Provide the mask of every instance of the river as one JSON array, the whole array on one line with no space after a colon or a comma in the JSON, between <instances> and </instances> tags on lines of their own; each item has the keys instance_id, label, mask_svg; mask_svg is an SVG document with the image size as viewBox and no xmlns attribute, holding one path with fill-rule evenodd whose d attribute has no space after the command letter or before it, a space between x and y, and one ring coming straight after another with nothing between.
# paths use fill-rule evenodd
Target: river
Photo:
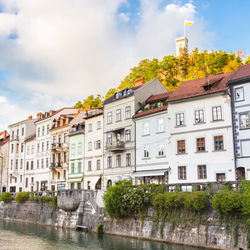
<instances>
[{"instance_id":1,"label":"river","mask_svg":"<svg viewBox=\"0 0 250 250\"><path fill-rule=\"evenodd\" d=\"M50 227L41 225L24 223L18 222L0 221L0 249L14 250L19 249L35 250L70 249L75 250L79 249L86 250L197 250L201 248L190 247L172 244L137 239L110 235L103 235L99 236L94 233L85 233L73 230Z\"/></svg>"}]
</instances>

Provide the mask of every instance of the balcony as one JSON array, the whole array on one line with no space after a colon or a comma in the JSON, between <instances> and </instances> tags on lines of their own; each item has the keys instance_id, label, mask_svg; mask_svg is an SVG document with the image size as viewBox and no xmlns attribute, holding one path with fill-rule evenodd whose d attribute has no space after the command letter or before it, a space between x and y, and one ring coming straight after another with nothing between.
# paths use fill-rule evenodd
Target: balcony
<instances>
[{"instance_id":1,"label":"balcony","mask_svg":"<svg viewBox=\"0 0 250 250\"><path fill-rule=\"evenodd\" d=\"M51 163L50 167L51 169L55 169L56 165L55 163Z\"/></svg>"},{"instance_id":2,"label":"balcony","mask_svg":"<svg viewBox=\"0 0 250 250\"><path fill-rule=\"evenodd\" d=\"M19 136L15 135L14 137L11 137L11 141L18 141L19 140Z\"/></svg>"},{"instance_id":3,"label":"balcony","mask_svg":"<svg viewBox=\"0 0 250 250\"><path fill-rule=\"evenodd\" d=\"M62 163L61 162L57 162L59 163L56 163L56 168L61 168L62 167Z\"/></svg>"},{"instance_id":4,"label":"balcony","mask_svg":"<svg viewBox=\"0 0 250 250\"><path fill-rule=\"evenodd\" d=\"M115 143L111 144L107 144L106 146L106 150L107 150L114 152L118 152L126 150L125 149L125 143L122 141L116 141Z\"/></svg>"},{"instance_id":5,"label":"balcony","mask_svg":"<svg viewBox=\"0 0 250 250\"><path fill-rule=\"evenodd\" d=\"M51 145L51 149L53 150L57 150L55 151L60 150L62 149L62 143L52 143Z\"/></svg>"}]
</instances>

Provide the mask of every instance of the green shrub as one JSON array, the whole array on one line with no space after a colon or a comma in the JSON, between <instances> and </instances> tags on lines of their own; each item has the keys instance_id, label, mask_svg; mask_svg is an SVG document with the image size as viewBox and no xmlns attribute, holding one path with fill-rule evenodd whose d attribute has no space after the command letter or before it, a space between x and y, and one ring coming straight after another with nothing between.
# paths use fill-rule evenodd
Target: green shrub
<instances>
[{"instance_id":1,"label":"green shrub","mask_svg":"<svg viewBox=\"0 0 250 250\"><path fill-rule=\"evenodd\" d=\"M198 212L204 211L207 207L208 203L208 196L206 192L202 191L195 191L195 192L188 194L186 194L185 200L184 204L186 208L192 209Z\"/></svg>"},{"instance_id":2,"label":"green shrub","mask_svg":"<svg viewBox=\"0 0 250 250\"><path fill-rule=\"evenodd\" d=\"M222 190L215 193L212 199L212 207L221 214L227 215L232 214L230 215L235 214L235 215L240 214L240 213L242 210L242 201L243 197L239 192L235 191L230 191Z\"/></svg>"},{"instance_id":3,"label":"green shrub","mask_svg":"<svg viewBox=\"0 0 250 250\"><path fill-rule=\"evenodd\" d=\"M57 196L53 196L52 199L52 204L53 210L56 210L57 208Z\"/></svg>"},{"instance_id":4,"label":"green shrub","mask_svg":"<svg viewBox=\"0 0 250 250\"><path fill-rule=\"evenodd\" d=\"M98 224L97 229L97 233L99 234L103 234L104 233L103 224Z\"/></svg>"},{"instance_id":5,"label":"green shrub","mask_svg":"<svg viewBox=\"0 0 250 250\"><path fill-rule=\"evenodd\" d=\"M19 203L24 202L26 202L29 198L29 193L27 192L20 192L16 195L15 200L15 201Z\"/></svg>"},{"instance_id":6,"label":"green shrub","mask_svg":"<svg viewBox=\"0 0 250 250\"><path fill-rule=\"evenodd\" d=\"M185 197L184 193L180 193L170 192L168 193L166 193L165 200L165 209L172 210L180 208L184 206L185 198Z\"/></svg>"},{"instance_id":7,"label":"green shrub","mask_svg":"<svg viewBox=\"0 0 250 250\"><path fill-rule=\"evenodd\" d=\"M11 195L11 193L7 192L3 192L1 195L0 200L4 202L4 204L6 204L12 201L13 199Z\"/></svg>"},{"instance_id":8,"label":"green shrub","mask_svg":"<svg viewBox=\"0 0 250 250\"><path fill-rule=\"evenodd\" d=\"M232 186L231 182L227 181L229 182L224 182L223 185L223 189L227 191L231 191L232 190Z\"/></svg>"},{"instance_id":9,"label":"green shrub","mask_svg":"<svg viewBox=\"0 0 250 250\"><path fill-rule=\"evenodd\" d=\"M241 181L240 185L240 189L241 193L246 193L250 194L250 181L248 180L244 180L242 181Z\"/></svg>"},{"instance_id":10,"label":"green shrub","mask_svg":"<svg viewBox=\"0 0 250 250\"><path fill-rule=\"evenodd\" d=\"M250 193L243 193L242 196L242 210L243 214L247 215L248 217L250 214Z\"/></svg>"}]
</instances>

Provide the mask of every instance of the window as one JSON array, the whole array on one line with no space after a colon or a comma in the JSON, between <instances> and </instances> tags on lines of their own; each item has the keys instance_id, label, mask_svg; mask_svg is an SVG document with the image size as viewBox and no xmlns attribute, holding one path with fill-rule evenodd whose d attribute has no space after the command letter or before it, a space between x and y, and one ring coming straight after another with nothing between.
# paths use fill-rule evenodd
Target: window
<instances>
[{"instance_id":1,"label":"window","mask_svg":"<svg viewBox=\"0 0 250 250\"><path fill-rule=\"evenodd\" d=\"M22 182L22 175L20 175L20 182ZM17 182L17 178L15 178L15 184Z\"/></svg>"},{"instance_id":2,"label":"window","mask_svg":"<svg viewBox=\"0 0 250 250\"><path fill-rule=\"evenodd\" d=\"M74 189L74 184L76 183L71 183L70 186L71 189Z\"/></svg>"},{"instance_id":3,"label":"window","mask_svg":"<svg viewBox=\"0 0 250 250\"><path fill-rule=\"evenodd\" d=\"M31 154L34 154L34 145L32 145L31 148Z\"/></svg>"},{"instance_id":4,"label":"window","mask_svg":"<svg viewBox=\"0 0 250 250\"><path fill-rule=\"evenodd\" d=\"M125 130L125 141L131 141L131 131L132 130L129 129Z\"/></svg>"},{"instance_id":5,"label":"window","mask_svg":"<svg viewBox=\"0 0 250 250\"><path fill-rule=\"evenodd\" d=\"M30 147L28 145L27 147L27 155L29 155L30 151Z\"/></svg>"},{"instance_id":6,"label":"window","mask_svg":"<svg viewBox=\"0 0 250 250\"><path fill-rule=\"evenodd\" d=\"M198 179L207 179L207 176L206 165L198 165L197 167L198 175Z\"/></svg>"},{"instance_id":7,"label":"window","mask_svg":"<svg viewBox=\"0 0 250 250\"><path fill-rule=\"evenodd\" d=\"M241 147L241 156L245 157L243 156L245 156L249 157L250 155L250 140L248 139L244 139L240 141Z\"/></svg>"},{"instance_id":8,"label":"window","mask_svg":"<svg viewBox=\"0 0 250 250\"><path fill-rule=\"evenodd\" d=\"M49 141L47 141L46 144L46 151L49 151Z\"/></svg>"},{"instance_id":9,"label":"window","mask_svg":"<svg viewBox=\"0 0 250 250\"><path fill-rule=\"evenodd\" d=\"M75 172L75 168L74 163L71 163L71 173L74 174Z\"/></svg>"},{"instance_id":10,"label":"window","mask_svg":"<svg viewBox=\"0 0 250 250\"><path fill-rule=\"evenodd\" d=\"M58 137L58 143L61 144L62 142L62 136L60 134Z\"/></svg>"},{"instance_id":11,"label":"window","mask_svg":"<svg viewBox=\"0 0 250 250\"><path fill-rule=\"evenodd\" d=\"M33 185L34 181L34 177L31 177L31 182Z\"/></svg>"},{"instance_id":12,"label":"window","mask_svg":"<svg viewBox=\"0 0 250 250\"><path fill-rule=\"evenodd\" d=\"M21 147L21 152L23 152L24 146L22 142Z\"/></svg>"},{"instance_id":13,"label":"window","mask_svg":"<svg viewBox=\"0 0 250 250\"><path fill-rule=\"evenodd\" d=\"M177 154L185 154L186 153L185 148L185 140L178 140L177 143Z\"/></svg>"},{"instance_id":14,"label":"window","mask_svg":"<svg viewBox=\"0 0 250 250\"><path fill-rule=\"evenodd\" d=\"M33 170L34 166L34 162L32 160L31 162L31 170Z\"/></svg>"},{"instance_id":15,"label":"window","mask_svg":"<svg viewBox=\"0 0 250 250\"><path fill-rule=\"evenodd\" d=\"M235 99L236 103L238 101L243 101L244 99L244 94L243 87L239 87L241 88L236 88L235 91Z\"/></svg>"},{"instance_id":16,"label":"window","mask_svg":"<svg viewBox=\"0 0 250 250\"><path fill-rule=\"evenodd\" d=\"M89 123L88 126L88 132L91 132L92 130L92 123Z\"/></svg>"},{"instance_id":17,"label":"window","mask_svg":"<svg viewBox=\"0 0 250 250\"><path fill-rule=\"evenodd\" d=\"M49 166L49 160L50 159L46 158L46 168L50 167Z\"/></svg>"},{"instance_id":18,"label":"window","mask_svg":"<svg viewBox=\"0 0 250 250\"><path fill-rule=\"evenodd\" d=\"M64 162L68 161L67 160L67 152L64 152Z\"/></svg>"},{"instance_id":19,"label":"window","mask_svg":"<svg viewBox=\"0 0 250 250\"><path fill-rule=\"evenodd\" d=\"M14 151L14 144L12 144L11 147L11 153L15 152Z\"/></svg>"},{"instance_id":20,"label":"window","mask_svg":"<svg viewBox=\"0 0 250 250\"><path fill-rule=\"evenodd\" d=\"M16 144L16 153L19 153L19 144Z\"/></svg>"},{"instance_id":21,"label":"window","mask_svg":"<svg viewBox=\"0 0 250 250\"><path fill-rule=\"evenodd\" d=\"M47 134L49 134L49 123L47 126Z\"/></svg>"},{"instance_id":22,"label":"window","mask_svg":"<svg viewBox=\"0 0 250 250\"><path fill-rule=\"evenodd\" d=\"M221 106L216 106L218 107L213 107L212 110L212 115L213 121L217 121L222 120L222 111Z\"/></svg>"},{"instance_id":23,"label":"window","mask_svg":"<svg viewBox=\"0 0 250 250\"><path fill-rule=\"evenodd\" d=\"M220 151L224 150L224 147L223 136L215 136L214 139L214 150L216 151Z\"/></svg>"},{"instance_id":24,"label":"window","mask_svg":"<svg viewBox=\"0 0 250 250\"><path fill-rule=\"evenodd\" d=\"M19 137L19 129L17 129L17 137Z\"/></svg>"},{"instance_id":25,"label":"window","mask_svg":"<svg viewBox=\"0 0 250 250\"><path fill-rule=\"evenodd\" d=\"M14 131L12 131L12 139L14 139Z\"/></svg>"},{"instance_id":26,"label":"window","mask_svg":"<svg viewBox=\"0 0 250 250\"><path fill-rule=\"evenodd\" d=\"M92 142L88 142L88 151L91 151L92 149Z\"/></svg>"},{"instance_id":27,"label":"window","mask_svg":"<svg viewBox=\"0 0 250 250\"><path fill-rule=\"evenodd\" d=\"M157 120L157 129L158 131L156 132L163 132L164 130L164 122L163 118L161 118Z\"/></svg>"},{"instance_id":28,"label":"window","mask_svg":"<svg viewBox=\"0 0 250 250\"><path fill-rule=\"evenodd\" d=\"M28 178L26 178L25 187L28 188Z\"/></svg>"},{"instance_id":29,"label":"window","mask_svg":"<svg viewBox=\"0 0 250 250\"><path fill-rule=\"evenodd\" d=\"M121 121L121 109L117 109L119 110L116 110L116 121Z\"/></svg>"},{"instance_id":30,"label":"window","mask_svg":"<svg viewBox=\"0 0 250 250\"><path fill-rule=\"evenodd\" d=\"M39 153L40 149L40 144L38 142L37 147L37 153Z\"/></svg>"},{"instance_id":31,"label":"window","mask_svg":"<svg viewBox=\"0 0 250 250\"><path fill-rule=\"evenodd\" d=\"M53 136L53 144L56 144L56 136Z\"/></svg>"},{"instance_id":32,"label":"window","mask_svg":"<svg viewBox=\"0 0 250 250\"><path fill-rule=\"evenodd\" d=\"M58 153L58 163L62 162L61 161L61 153Z\"/></svg>"},{"instance_id":33,"label":"window","mask_svg":"<svg viewBox=\"0 0 250 250\"><path fill-rule=\"evenodd\" d=\"M96 124L96 129L101 129L101 121L97 121Z\"/></svg>"},{"instance_id":34,"label":"window","mask_svg":"<svg viewBox=\"0 0 250 250\"><path fill-rule=\"evenodd\" d=\"M18 160L16 160L16 169L18 169Z\"/></svg>"},{"instance_id":35,"label":"window","mask_svg":"<svg viewBox=\"0 0 250 250\"><path fill-rule=\"evenodd\" d=\"M240 114L240 127L241 129L250 128L249 118L249 114Z\"/></svg>"},{"instance_id":36,"label":"window","mask_svg":"<svg viewBox=\"0 0 250 250\"><path fill-rule=\"evenodd\" d=\"M24 128L22 128L22 136L24 136Z\"/></svg>"},{"instance_id":37,"label":"window","mask_svg":"<svg viewBox=\"0 0 250 250\"><path fill-rule=\"evenodd\" d=\"M96 170L100 170L101 168L101 162L102 161L98 160L96 162Z\"/></svg>"},{"instance_id":38,"label":"window","mask_svg":"<svg viewBox=\"0 0 250 250\"><path fill-rule=\"evenodd\" d=\"M125 119L127 119L131 118L131 108L132 107L128 106L126 107L125 108Z\"/></svg>"},{"instance_id":39,"label":"window","mask_svg":"<svg viewBox=\"0 0 250 250\"><path fill-rule=\"evenodd\" d=\"M218 173L217 172L216 177L217 182L224 182L226 180L225 175L225 173Z\"/></svg>"},{"instance_id":40,"label":"window","mask_svg":"<svg viewBox=\"0 0 250 250\"><path fill-rule=\"evenodd\" d=\"M132 154L128 153L126 155L126 166L131 166L131 155Z\"/></svg>"},{"instance_id":41,"label":"window","mask_svg":"<svg viewBox=\"0 0 250 250\"><path fill-rule=\"evenodd\" d=\"M107 135L107 145L112 145L112 134L110 133L108 134Z\"/></svg>"},{"instance_id":42,"label":"window","mask_svg":"<svg viewBox=\"0 0 250 250\"><path fill-rule=\"evenodd\" d=\"M57 175L57 179L60 179L60 172L58 172Z\"/></svg>"},{"instance_id":43,"label":"window","mask_svg":"<svg viewBox=\"0 0 250 250\"><path fill-rule=\"evenodd\" d=\"M81 162L78 162L78 173L81 173L82 171L82 167Z\"/></svg>"},{"instance_id":44,"label":"window","mask_svg":"<svg viewBox=\"0 0 250 250\"><path fill-rule=\"evenodd\" d=\"M176 126L180 126L184 125L184 113L180 113L176 114Z\"/></svg>"},{"instance_id":45,"label":"window","mask_svg":"<svg viewBox=\"0 0 250 250\"><path fill-rule=\"evenodd\" d=\"M164 145L160 145L159 147L158 154L159 158L160 157L165 155L164 150Z\"/></svg>"},{"instance_id":46,"label":"window","mask_svg":"<svg viewBox=\"0 0 250 250\"><path fill-rule=\"evenodd\" d=\"M178 169L178 179L181 180L186 180L186 166L179 166Z\"/></svg>"},{"instance_id":47,"label":"window","mask_svg":"<svg viewBox=\"0 0 250 250\"><path fill-rule=\"evenodd\" d=\"M101 141L99 140L95 142L95 149L100 149L101 147Z\"/></svg>"},{"instance_id":48,"label":"window","mask_svg":"<svg viewBox=\"0 0 250 250\"><path fill-rule=\"evenodd\" d=\"M23 159L21 159L20 164L20 169L24 168L23 167ZM32 162L33 164L33 161ZM33 168L32 167L32 169L33 169Z\"/></svg>"},{"instance_id":49,"label":"window","mask_svg":"<svg viewBox=\"0 0 250 250\"><path fill-rule=\"evenodd\" d=\"M45 133L45 126L42 126L42 135L46 134Z\"/></svg>"},{"instance_id":50,"label":"window","mask_svg":"<svg viewBox=\"0 0 250 250\"><path fill-rule=\"evenodd\" d=\"M195 124L202 123L204 122L204 111L202 110L196 110L195 113Z\"/></svg>"},{"instance_id":51,"label":"window","mask_svg":"<svg viewBox=\"0 0 250 250\"><path fill-rule=\"evenodd\" d=\"M64 133L63 138L64 136L64 143L67 143L67 133Z\"/></svg>"},{"instance_id":52,"label":"window","mask_svg":"<svg viewBox=\"0 0 250 250\"><path fill-rule=\"evenodd\" d=\"M66 179L66 170L63 170L63 178Z\"/></svg>"},{"instance_id":53,"label":"window","mask_svg":"<svg viewBox=\"0 0 250 250\"><path fill-rule=\"evenodd\" d=\"M44 152L44 142L42 142L42 152Z\"/></svg>"},{"instance_id":54,"label":"window","mask_svg":"<svg viewBox=\"0 0 250 250\"><path fill-rule=\"evenodd\" d=\"M82 152L82 143L80 141L78 144L78 154L79 156Z\"/></svg>"},{"instance_id":55,"label":"window","mask_svg":"<svg viewBox=\"0 0 250 250\"><path fill-rule=\"evenodd\" d=\"M112 156L108 156L107 159L107 168L112 168Z\"/></svg>"},{"instance_id":56,"label":"window","mask_svg":"<svg viewBox=\"0 0 250 250\"><path fill-rule=\"evenodd\" d=\"M55 163L55 157L56 157L54 153L52 156L52 162Z\"/></svg>"},{"instance_id":57,"label":"window","mask_svg":"<svg viewBox=\"0 0 250 250\"><path fill-rule=\"evenodd\" d=\"M144 158L149 158L149 151L146 149L144 149Z\"/></svg>"},{"instance_id":58,"label":"window","mask_svg":"<svg viewBox=\"0 0 250 250\"><path fill-rule=\"evenodd\" d=\"M37 169L39 169L39 158L37 161Z\"/></svg>"},{"instance_id":59,"label":"window","mask_svg":"<svg viewBox=\"0 0 250 250\"><path fill-rule=\"evenodd\" d=\"M116 158L116 167L121 167L121 155L117 155Z\"/></svg>"},{"instance_id":60,"label":"window","mask_svg":"<svg viewBox=\"0 0 250 250\"><path fill-rule=\"evenodd\" d=\"M26 170L29 170L29 162L27 162L26 165Z\"/></svg>"},{"instance_id":61,"label":"window","mask_svg":"<svg viewBox=\"0 0 250 250\"><path fill-rule=\"evenodd\" d=\"M90 161L88 161L88 171L91 171L92 169L92 162Z\"/></svg>"},{"instance_id":62,"label":"window","mask_svg":"<svg viewBox=\"0 0 250 250\"><path fill-rule=\"evenodd\" d=\"M42 159L41 162L41 167L44 168L44 159Z\"/></svg>"},{"instance_id":63,"label":"window","mask_svg":"<svg viewBox=\"0 0 250 250\"><path fill-rule=\"evenodd\" d=\"M197 138L196 140L197 148L197 152L205 152L205 138Z\"/></svg>"},{"instance_id":64,"label":"window","mask_svg":"<svg viewBox=\"0 0 250 250\"><path fill-rule=\"evenodd\" d=\"M112 112L108 112L107 115L107 124L113 123L112 122Z\"/></svg>"},{"instance_id":65,"label":"window","mask_svg":"<svg viewBox=\"0 0 250 250\"><path fill-rule=\"evenodd\" d=\"M75 144L72 144L71 147L71 156L75 156Z\"/></svg>"},{"instance_id":66,"label":"window","mask_svg":"<svg viewBox=\"0 0 250 250\"><path fill-rule=\"evenodd\" d=\"M13 168L13 160L11 160L11 171Z\"/></svg>"},{"instance_id":67,"label":"window","mask_svg":"<svg viewBox=\"0 0 250 250\"><path fill-rule=\"evenodd\" d=\"M40 126L38 129L38 137L40 137Z\"/></svg>"},{"instance_id":68,"label":"window","mask_svg":"<svg viewBox=\"0 0 250 250\"><path fill-rule=\"evenodd\" d=\"M145 122L143 126L143 135L149 135L149 122Z\"/></svg>"}]
</instances>

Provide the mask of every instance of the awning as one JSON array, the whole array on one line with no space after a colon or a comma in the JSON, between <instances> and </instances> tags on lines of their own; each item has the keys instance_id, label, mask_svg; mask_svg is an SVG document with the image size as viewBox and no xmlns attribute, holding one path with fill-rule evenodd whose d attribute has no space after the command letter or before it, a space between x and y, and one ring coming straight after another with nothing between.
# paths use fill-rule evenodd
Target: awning
<instances>
[{"instance_id":1,"label":"awning","mask_svg":"<svg viewBox=\"0 0 250 250\"><path fill-rule=\"evenodd\" d=\"M133 175L135 177L152 176L164 176L165 174L168 170L166 169L162 169L160 170L152 170L138 171L134 172Z\"/></svg>"},{"instance_id":2,"label":"awning","mask_svg":"<svg viewBox=\"0 0 250 250\"><path fill-rule=\"evenodd\" d=\"M72 179L68 179L69 184L70 183L75 182L82 182L82 178L70 178Z\"/></svg>"},{"instance_id":3,"label":"awning","mask_svg":"<svg viewBox=\"0 0 250 250\"><path fill-rule=\"evenodd\" d=\"M98 182L101 177L99 176L91 176L93 177L89 176L85 176L84 180L86 181L90 181L90 184L93 185L94 183L94 185Z\"/></svg>"}]
</instances>

